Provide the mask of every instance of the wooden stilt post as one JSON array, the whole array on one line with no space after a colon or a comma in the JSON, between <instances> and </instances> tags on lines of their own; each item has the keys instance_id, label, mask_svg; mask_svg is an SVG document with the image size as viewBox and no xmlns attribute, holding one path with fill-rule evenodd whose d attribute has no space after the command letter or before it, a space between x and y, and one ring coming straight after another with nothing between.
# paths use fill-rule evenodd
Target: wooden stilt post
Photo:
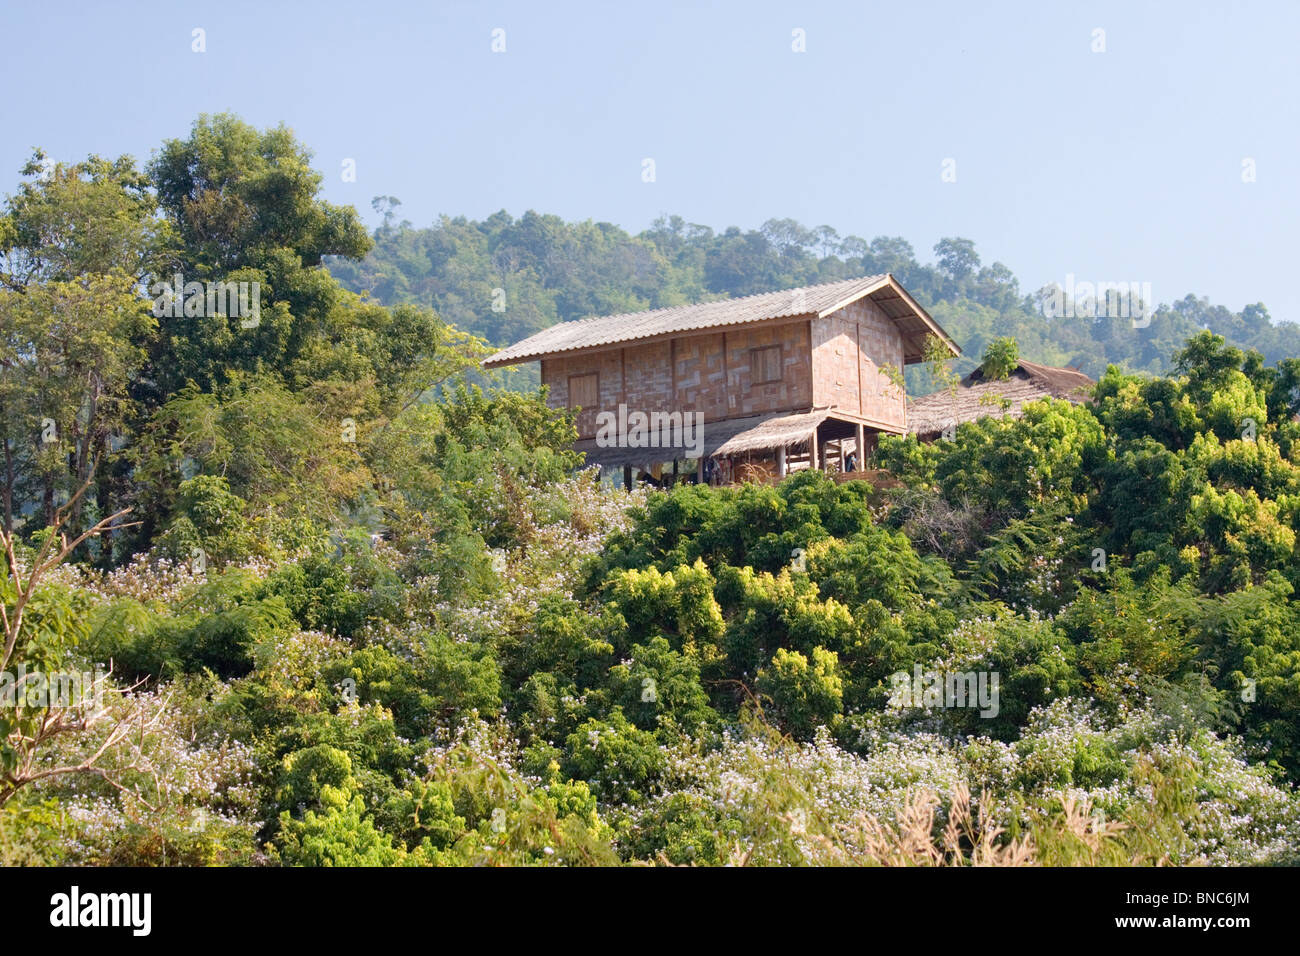
<instances>
[{"instance_id":1,"label":"wooden stilt post","mask_svg":"<svg viewBox=\"0 0 1300 956\"><path fill-rule=\"evenodd\" d=\"M865 471L865 430L863 425L859 423L856 427L856 454L857 458L856 462L858 471Z\"/></svg>"},{"instance_id":2,"label":"wooden stilt post","mask_svg":"<svg viewBox=\"0 0 1300 956\"><path fill-rule=\"evenodd\" d=\"M817 470L820 466L819 457L819 442L818 429L815 427L810 440L810 466L813 470Z\"/></svg>"},{"instance_id":3,"label":"wooden stilt post","mask_svg":"<svg viewBox=\"0 0 1300 956\"><path fill-rule=\"evenodd\" d=\"M625 490L630 492L632 489L632 465L624 465L624 484Z\"/></svg>"},{"instance_id":4,"label":"wooden stilt post","mask_svg":"<svg viewBox=\"0 0 1300 956\"><path fill-rule=\"evenodd\" d=\"M784 445L777 448L777 460L778 478L784 478L787 474L787 468L786 449Z\"/></svg>"},{"instance_id":5,"label":"wooden stilt post","mask_svg":"<svg viewBox=\"0 0 1300 956\"><path fill-rule=\"evenodd\" d=\"M704 484L705 478L705 460L702 455L697 461L697 484Z\"/></svg>"}]
</instances>

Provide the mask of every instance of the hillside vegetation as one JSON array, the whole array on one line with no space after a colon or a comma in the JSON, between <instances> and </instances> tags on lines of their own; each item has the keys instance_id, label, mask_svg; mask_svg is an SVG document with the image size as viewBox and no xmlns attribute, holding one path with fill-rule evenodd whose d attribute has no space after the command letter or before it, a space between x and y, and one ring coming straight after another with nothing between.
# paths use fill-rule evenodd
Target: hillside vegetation
<instances>
[{"instance_id":1,"label":"hillside vegetation","mask_svg":"<svg viewBox=\"0 0 1300 956\"><path fill-rule=\"evenodd\" d=\"M1295 545L1300 489L1300 353L1244 312L1232 338L1258 334L1262 355L1198 328L1207 306L1166 309L1147 330L1114 329L1113 347L1163 375L1102 368L1094 405L1038 402L1020 420L981 419L945 442L883 441L876 462L902 484L889 492L805 470L778 484L623 493L579 466L571 414L549 409L540 394L468 384L487 348L557 319L889 268L967 342L1018 335L1025 355L1059 362L1088 355L1100 330L1046 325L1026 310L1012 280L882 260L889 243L774 253L761 234L703 235L673 222L643 237L535 216L365 233L354 210L323 203L307 151L289 132L203 116L186 139L166 142L143 171L128 157L40 169L39 155L0 219L0 412L4 486L0 716L0 863L43 865L902 865L1293 864L1300 861L1300 566ZM188 280L259 282L260 315L154 313L152 288L179 272ZM14 674L96 673L98 701L62 702L15 688ZM979 674L964 701L911 676ZM335 278L367 285L382 271L390 285L367 300ZM412 254L401 270L377 265L403 248ZM491 289L505 284L507 310L492 312ZM538 230L534 245L488 239Z\"/></svg>"}]
</instances>

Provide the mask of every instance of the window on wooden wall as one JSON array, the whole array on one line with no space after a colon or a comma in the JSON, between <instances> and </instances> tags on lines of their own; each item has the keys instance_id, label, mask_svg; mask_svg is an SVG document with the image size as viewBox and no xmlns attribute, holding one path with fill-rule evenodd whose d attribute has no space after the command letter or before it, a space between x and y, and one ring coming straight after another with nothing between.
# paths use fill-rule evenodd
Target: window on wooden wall
<instances>
[{"instance_id":1,"label":"window on wooden wall","mask_svg":"<svg viewBox=\"0 0 1300 956\"><path fill-rule=\"evenodd\" d=\"M576 407L589 408L597 406L599 402L598 373L594 372L568 376L568 404L570 408Z\"/></svg>"},{"instance_id":2,"label":"window on wooden wall","mask_svg":"<svg viewBox=\"0 0 1300 956\"><path fill-rule=\"evenodd\" d=\"M751 349L751 362L752 384L760 384L778 382L782 380L782 349L780 345Z\"/></svg>"}]
</instances>

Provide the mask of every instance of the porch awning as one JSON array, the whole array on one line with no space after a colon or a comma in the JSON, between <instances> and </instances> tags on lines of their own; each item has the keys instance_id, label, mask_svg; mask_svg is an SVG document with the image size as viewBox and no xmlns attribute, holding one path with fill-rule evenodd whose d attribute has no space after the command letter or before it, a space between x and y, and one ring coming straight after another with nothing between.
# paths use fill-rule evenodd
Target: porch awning
<instances>
[{"instance_id":1,"label":"porch awning","mask_svg":"<svg viewBox=\"0 0 1300 956\"><path fill-rule=\"evenodd\" d=\"M594 438L575 442L574 449L585 454L587 464L613 468L626 466L643 467L658 462L699 457L696 450L702 447L703 457L720 457L794 446L810 441L816 428L831 415L830 410L815 410L801 413L778 413L704 423L703 440L694 447L643 447L599 446Z\"/></svg>"},{"instance_id":2,"label":"porch awning","mask_svg":"<svg viewBox=\"0 0 1300 956\"><path fill-rule=\"evenodd\" d=\"M716 456L730 456L761 451L769 451L802 444L811 441L817 427L830 416L829 410L815 410L810 412L790 415L781 415L758 419L754 424L738 432L719 444L710 454Z\"/></svg>"}]
</instances>

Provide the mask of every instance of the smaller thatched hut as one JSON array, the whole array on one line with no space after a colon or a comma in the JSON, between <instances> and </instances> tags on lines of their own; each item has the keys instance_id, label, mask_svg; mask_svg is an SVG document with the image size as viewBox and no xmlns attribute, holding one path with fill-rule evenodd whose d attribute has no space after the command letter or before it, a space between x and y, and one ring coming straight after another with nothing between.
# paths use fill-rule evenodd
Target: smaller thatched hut
<instances>
[{"instance_id":1,"label":"smaller thatched hut","mask_svg":"<svg viewBox=\"0 0 1300 956\"><path fill-rule=\"evenodd\" d=\"M986 378L981 365L961 381L954 392L945 389L908 402L908 431L923 441L931 441L941 436L946 429L987 416L1019 418L1024 405L1045 398L1062 399L1077 403L1089 401L1095 381L1075 368L1058 368L1021 360L1008 378L999 380Z\"/></svg>"}]
</instances>

